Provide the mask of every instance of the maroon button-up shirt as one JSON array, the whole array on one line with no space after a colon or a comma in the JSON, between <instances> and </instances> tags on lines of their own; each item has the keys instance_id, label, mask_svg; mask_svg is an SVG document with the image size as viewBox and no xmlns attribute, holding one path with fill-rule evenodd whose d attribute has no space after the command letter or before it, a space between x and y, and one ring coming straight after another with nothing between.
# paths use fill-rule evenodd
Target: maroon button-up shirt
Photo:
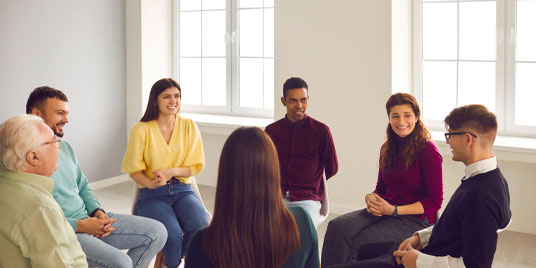
<instances>
[{"instance_id":1,"label":"maroon button-up shirt","mask_svg":"<svg viewBox=\"0 0 536 268\"><path fill-rule=\"evenodd\" d=\"M335 148L330 130L328 126L306 115L303 119L294 123L290 122L287 117L279 120L267 126L265 130L267 134L271 137L277 149L280 165L282 193L289 191L289 196L291 201L311 200L323 201L325 193L323 179L323 174L325 170L326 179L330 178L338 172L338 162Z\"/></svg>"}]
</instances>

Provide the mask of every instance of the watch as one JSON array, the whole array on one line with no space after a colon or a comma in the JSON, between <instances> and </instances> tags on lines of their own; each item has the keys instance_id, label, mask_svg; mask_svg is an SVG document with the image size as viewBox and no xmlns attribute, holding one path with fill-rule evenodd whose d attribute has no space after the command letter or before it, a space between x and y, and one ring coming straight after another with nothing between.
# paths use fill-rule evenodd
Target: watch
<instances>
[{"instance_id":1,"label":"watch","mask_svg":"<svg viewBox=\"0 0 536 268\"><path fill-rule=\"evenodd\" d=\"M393 216L398 216L399 215L398 212L398 206L396 205L394 205L394 211L392 215Z\"/></svg>"}]
</instances>

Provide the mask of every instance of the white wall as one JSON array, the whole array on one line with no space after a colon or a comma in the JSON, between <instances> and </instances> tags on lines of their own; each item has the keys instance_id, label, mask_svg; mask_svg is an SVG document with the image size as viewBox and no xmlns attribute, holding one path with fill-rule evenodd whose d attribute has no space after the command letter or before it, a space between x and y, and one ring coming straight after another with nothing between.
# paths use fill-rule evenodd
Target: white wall
<instances>
[{"instance_id":1,"label":"white wall","mask_svg":"<svg viewBox=\"0 0 536 268\"><path fill-rule=\"evenodd\" d=\"M159 79L172 76L172 62L173 57L172 42L172 24L173 20L172 13L172 0L126 0L126 19L127 23L126 27L127 51L127 97L129 101L127 104L127 126L128 130L137 122L139 121L145 110L152 85Z\"/></svg>"},{"instance_id":2,"label":"white wall","mask_svg":"<svg viewBox=\"0 0 536 268\"><path fill-rule=\"evenodd\" d=\"M102 0L82 1L60 0L34 1L22 0L1 0L0 8L0 123L17 114L24 113L26 101L30 92L38 86L47 85L61 90L68 96L71 112L69 116L70 121L65 128L65 140L71 143L89 180L93 181L118 175L126 146L125 133L126 129L125 70L125 21L123 0Z\"/></svg>"}]
</instances>

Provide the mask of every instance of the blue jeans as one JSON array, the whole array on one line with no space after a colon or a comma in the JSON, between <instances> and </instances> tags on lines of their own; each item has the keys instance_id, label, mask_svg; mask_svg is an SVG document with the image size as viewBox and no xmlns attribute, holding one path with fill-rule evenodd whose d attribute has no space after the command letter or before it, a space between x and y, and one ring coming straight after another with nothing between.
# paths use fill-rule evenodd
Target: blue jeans
<instances>
[{"instance_id":1,"label":"blue jeans","mask_svg":"<svg viewBox=\"0 0 536 268\"><path fill-rule=\"evenodd\" d=\"M168 232L168 238L162 251L164 256L165 262L168 267L178 267L182 258L186 253L191 239L198 230L208 226L208 215L203 205L195 195L190 184L185 184L181 182L176 182L154 189L144 188L140 189L137 204L137 214L143 216L157 220L164 224Z\"/></svg>"},{"instance_id":2,"label":"blue jeans","mask_svg":"<svg viewBox=\"0 0 536 268\"><path fill-rule=\"evenodd\" d=\"M108 236L103 238L97 238L91 235L83 233L76 233L78 241L86 255L89 267L147 267L151 260L163 247L167 237L167 233L165 228L160 222L147 218L131 215L115 214L107 213L110 218L115 218L116 222L112 226L117 229ZM129 249L127 253L121 252L125 249Z\"/></svg>"}]
</instances>

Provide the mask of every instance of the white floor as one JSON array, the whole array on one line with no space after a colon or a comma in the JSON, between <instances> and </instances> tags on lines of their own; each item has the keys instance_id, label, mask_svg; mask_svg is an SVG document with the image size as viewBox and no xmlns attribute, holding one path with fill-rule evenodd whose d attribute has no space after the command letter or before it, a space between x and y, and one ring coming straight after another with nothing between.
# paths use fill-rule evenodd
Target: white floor
<instances>
[{"instance_id":1,"label":"white floor","mask_svg":"<svg viewBox=\"0 0 536 268\"><path fill-rule=\"evenodd\" d=\"M525 234L514 232L505 231L499 234L499 240L493 266L493 268L536 268L536 235ZM135 185L132 181L128 181L98 189L94 191L105 210L117 213L129 214L131 213L135 189ZM206 207L212 214L214 206L215 187L199 185L199 188ZM331 214L318 228L319 249L321 250L323 244L323 240L327 226L327 222L339 215ZM152 263L149 267L153 267Z\"/></svg>"}]
</instances>

